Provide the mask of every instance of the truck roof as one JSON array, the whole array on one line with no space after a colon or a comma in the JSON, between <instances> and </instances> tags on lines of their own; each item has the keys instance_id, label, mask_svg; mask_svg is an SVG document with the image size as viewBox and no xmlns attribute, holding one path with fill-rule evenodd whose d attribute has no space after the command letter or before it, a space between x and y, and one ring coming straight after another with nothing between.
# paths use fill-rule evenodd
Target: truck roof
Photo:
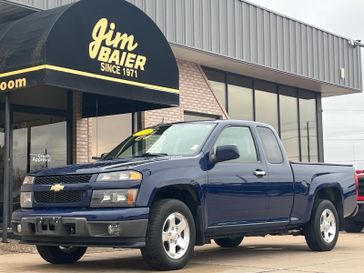
<instances>
[{"instance_id":1,"label":"truck roof","mask_svg":"<svg viewBox=\"0 0 364 273\"><path fill-rule=\"evenodd\" d=\"M156 125L157 126L167 125L191 123L205 123L224 124L238 124L252 126L264 125L265 126L271 127L270 125L263 123L253 121L239 120L229 119L226 119L222 120L206 120L190 121L186 121L167 123L163 123ZM156 126L151 126L151 127L155 127Z\"/></svg>"}]
</instances>

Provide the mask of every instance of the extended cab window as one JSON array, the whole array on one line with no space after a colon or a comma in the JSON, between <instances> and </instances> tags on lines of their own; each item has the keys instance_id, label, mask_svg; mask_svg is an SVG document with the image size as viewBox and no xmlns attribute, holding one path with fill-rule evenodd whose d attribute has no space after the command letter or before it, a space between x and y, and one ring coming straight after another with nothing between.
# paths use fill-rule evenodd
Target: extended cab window
<instances>
[{"instance_id":1,"label":"extended cab window","mask_svg":"<svg viewBox=\"0 0 364 273\"><path fill-rule=\"evenodd\" d=\"M237 145L240 154L240 158L230 161L233 162L257 162L258 158L256 149L255 145L250 129L247 127L229 127L224 129L218 138L214 146L215 147L225 145Z\"/></svg>"},{"instance_id":2,"label":"extended cab window","mask_svg":"<svg viewBox=\"0 0 364 273\"><path fill-rule=\"evenodd\" d=\"M257 130L263 145L263 149L267 158L267 161L272 164L279 164L283 162L283 156L276 137L275 136L272 130L266 127L258 127Z\"/></svg>"}]
</instances>

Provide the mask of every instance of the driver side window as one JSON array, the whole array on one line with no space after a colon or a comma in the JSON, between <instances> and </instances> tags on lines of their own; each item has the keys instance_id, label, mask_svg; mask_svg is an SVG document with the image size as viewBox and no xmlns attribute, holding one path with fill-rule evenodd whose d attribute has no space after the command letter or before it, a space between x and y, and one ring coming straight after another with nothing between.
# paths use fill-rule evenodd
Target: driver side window
<instances>
[{"instance_id":1,"label":"driver side window","mask_svg":"<svg viewBox=\"0 0 364 273\"><path fill-rule=\"evenodd\" d=\"M222 132L218 138L214 146L214 149L219 146L226 145L237 145L240 155L241 156L237 159L228 162L238 162L245 163L258 162L258 158L256 149L253 137L249 128L247 127L226 127Z\"/></svg>"}]
</instances>

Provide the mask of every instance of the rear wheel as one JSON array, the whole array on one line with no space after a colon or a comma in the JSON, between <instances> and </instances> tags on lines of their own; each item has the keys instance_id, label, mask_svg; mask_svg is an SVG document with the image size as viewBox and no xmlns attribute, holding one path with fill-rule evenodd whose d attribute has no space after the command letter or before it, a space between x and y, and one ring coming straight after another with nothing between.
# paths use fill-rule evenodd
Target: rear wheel
<instances>
[{"instance_id":1,"label":"rear wheel","mask_svg":"<svg viewBox=\"0 0 364 273\"><path fill-rule=\"evenodd\" d=\"M310 221L305 228L305 238L307 243L311 250L316 251L329 251L333 249L337 243L339 231L339 220L337 211L333 203L328 200L320 200L320 199L315 202Z\"/></svg>"},{"instance_id":2,"label":"rear wheel","mask_svg":"<svg viewBox=\"0 0 364 273\"><path fill-rule=\"evenodd\" d=\"M187 206L181 201L172 199L159 200L152 206L146 239L146 247L141 249L142 256L145 260L152 268L160 270L171 270L183 268L187 263L193 253L195 242L195 238L196 234L194 220L191 212Z\"/></svg>"},{"instance_id":3,"label":"rear wheel","mask_svg":"<svg viewBox=\"0 0 364 273\"><path fill-rule=\"evenodd\" d=\"M349 233L359 233L363 230L364 226L364 224L362 223L356 222L351 219L345 219L345 231Z\"/></svg>"},{"instance_id":4,"label":"rear wheel","mask_svg":"<svg viewBox=\"0 0 364 273\"><path fill-rule=\"evenodd\" d=\"M52 264L71 264L76 262L83 257L87 249L86 247L73 247L51 246L43 246L37 245L36 247L38 252L43 259L48 262Z\"/></svg>"},{"instance_id":5,"label":"rear wheel","mask_svg":"<svg viewBox=\"0 0 364 273\"><path fill-rule=\"evenodd\" d=\"M214 239L215 243L221 247L226 248L232 248L236 247L240 245L243 239L243 237L225 237L227 238L222 238Z\"/></svg>"}]
</instances>

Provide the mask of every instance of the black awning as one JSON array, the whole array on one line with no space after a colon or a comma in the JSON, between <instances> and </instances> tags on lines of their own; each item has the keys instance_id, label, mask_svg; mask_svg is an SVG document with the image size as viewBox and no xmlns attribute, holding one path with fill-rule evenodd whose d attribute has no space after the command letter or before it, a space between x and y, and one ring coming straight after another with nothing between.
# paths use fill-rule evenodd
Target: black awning
<instances>
[{"instance_id":1,"label":"black awning","mask_svg":"<svg viewBox=\"0 0 364 273\"><path fill-rule=\"evenodd\" d=\"M0 25L0 91L13 92L19 89L48 85L71 90L78 90L86 93L142 102L139 108L137 103L133 103L134 111L138 111L179 105L179 74L175 58L167 40L159 29L150 18L135 6L123 0L82 0L73 4L50 10L37 12L14 22Z\"/></svg>"}]
</instances>

